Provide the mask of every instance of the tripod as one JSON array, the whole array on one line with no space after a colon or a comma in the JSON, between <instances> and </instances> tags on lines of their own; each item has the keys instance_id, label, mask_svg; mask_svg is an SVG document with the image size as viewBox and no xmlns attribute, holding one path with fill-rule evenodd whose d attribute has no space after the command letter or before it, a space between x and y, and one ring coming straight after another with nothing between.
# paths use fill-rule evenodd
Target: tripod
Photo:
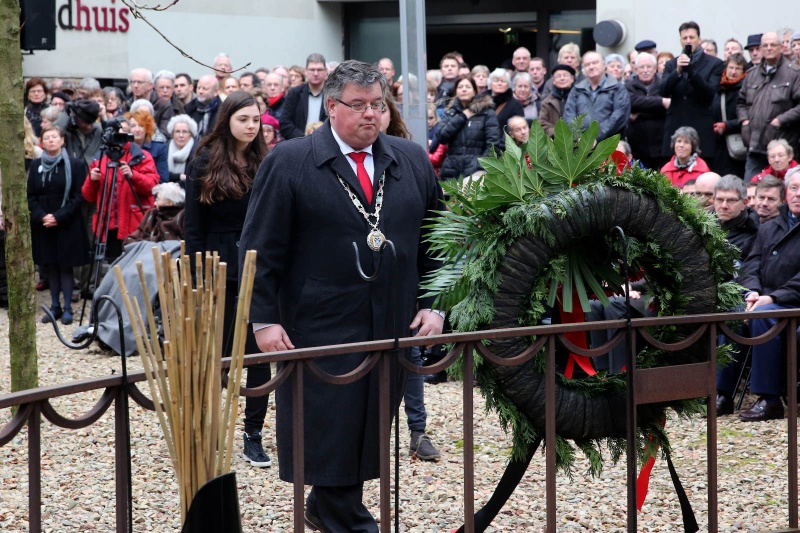
<instances>
[{"instance_id":1,"label":"tripod","mask_svg":"<svg viewBox=\"0 0 800 533\"><path fill-rule=\"evenodd\" d=\"M116 196L118 175L120 162L125 152L124 146L104 145L101 149L100 163L106 158L105 174L102 179L102 186L99 206L97 214L97 221L93 233L93 250L91 267L89 273L86 286L82 292L82 304L79 325L82 325L85 313L87 301L92 300L94 291L98 285L102 266L106 258L108 235L110 230L113 205ZM138 208L143 214L144 210L130 177L123 174Z\"/></svg>"}]
</instances>

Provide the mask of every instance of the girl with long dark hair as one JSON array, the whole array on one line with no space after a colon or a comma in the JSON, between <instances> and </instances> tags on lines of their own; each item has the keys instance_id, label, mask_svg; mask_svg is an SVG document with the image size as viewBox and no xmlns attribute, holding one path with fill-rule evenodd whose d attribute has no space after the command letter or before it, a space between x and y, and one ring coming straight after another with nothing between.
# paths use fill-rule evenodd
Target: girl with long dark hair
<instances>
[{"instance_id":1,"label":"girl with long dark hair","mask_svg":"<svg viewBox=\"0 0 800 533\"><path fill-rule=\"evenodd\" d=\"M238 246L255 175L259 166L267 153L267 146L261 131L261 114L256 100L249 92L235 91L228 96L220 107L214 129L202 141L186 172L186 198L184 224L186 251L193 261L196 252L217 252L221 262L227 263L225 318L223 333L223 356L231 355L238 288ZM268 396L246 399L244 426L244 456L253 466L262 467L270 466L271 462L261 445L261 431L266 416ZM247 387L255 387L266 383L271 377L269 364L248 366ZM259 353L252 329L248 328L245 353Z\"/></svg>"}]
</instances>

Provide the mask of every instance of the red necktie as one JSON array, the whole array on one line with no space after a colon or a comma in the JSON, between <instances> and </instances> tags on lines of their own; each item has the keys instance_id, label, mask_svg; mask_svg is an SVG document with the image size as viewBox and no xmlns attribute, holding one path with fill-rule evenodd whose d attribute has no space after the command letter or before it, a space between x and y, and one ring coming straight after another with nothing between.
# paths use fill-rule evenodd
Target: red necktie
<instances>
[{"instance_id":1,"label":"red necktie","mask_svg":"<svg viewBox=\"0 0 800 533\"><path fill-rule=\"evenodd\" d=\"M373 185L364 164L364 161L367 155L367 152L352 152L347 155L356 162L357 168L357 176L368 203L371 203L373 194Z\"/></svg>"}]
</instances>

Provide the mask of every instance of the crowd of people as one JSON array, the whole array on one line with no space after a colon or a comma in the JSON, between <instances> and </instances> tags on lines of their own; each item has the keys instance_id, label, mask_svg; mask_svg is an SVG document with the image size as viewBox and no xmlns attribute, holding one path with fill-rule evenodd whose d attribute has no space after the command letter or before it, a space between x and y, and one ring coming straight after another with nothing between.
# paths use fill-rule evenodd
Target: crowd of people
<instances>
[{"instance_id":1,"label":"crowd of people","mask_svg":"<svg viewBox=\"0 0 800 533\"><path fill-rule=\"evenodd\" d=\"M786 29L726 41L720 58L714 40L702 39L699 25L690 21L678 27L680 53L659 52L654 41L643 40L626 56L583 51L574 42L561 46L553 66L521 47L495 68L468 64L459 52L447 53L427 75L428 151L414 146L402 119L403 86L389 57L370 65L354 61L330 63L319 53L309 54L305 66L262 68L234 76L229 56L216 56L213 71L196 79L185 73L134 68L125 89L101 86L96 80L28 79L25 85L26 154L34 256L41 273L40 287L50 287L52 316L70 325L74 283L86 289L87 275L72 275L92 261L89 242L101 243L108 261L119 257L130 239L186 239L188 253L215 251L230 265L225 316L234 315L238 255L249 246L259 250L259 276L251 313L255 324L247 339L248 353L391 337L387 309L375 301L387 288L370 289L353 278L351 242L360 241L366 254L379 249L384 235L418 253L424 216L440 205L441 193L435 182L481 173L479 158L504 151L507 133L520 147L526 143L534 120L552 137L557 120L599 123L598 141L620 134L620 148L638 166L661 171L676 186L715 213L731 242L741 250L738 282L747 288L747 310L800 307L800 251L795 221L800 212L800 168L794 158L800 136L800 34ZM358 523L370 532L375 520L361 507L356 519L341 512L360 505L361 483L375 474L369 430L375 415L360 402L374 392L374 383L362 383L340 398L354 424L334 449L352 461L321 452L317 439L343 433L336 428L306 434L306 475L313 488L306 515L312 525L341 523L344 532ZM752 389L759 401L738 415L745 422L783 417L781 341L777 341L754 347ZM422 376L412 376L405 393L412 453L431 461L441 456L426 434ZM256 467L272 463L260 444L267 399L247 398L243 455ZM278 392L281 478L292 481L291 432L289 388ZM401 302L402 316L420 336L442 331L442 314L412 300ZM400 275L403 295L415 294L419 278L436 265L400 253L406 267ZM314 423L327 428L337 392L316 384L305 398L319 409ZM719 374L717 414L733 413L731 370ZM255 387L270 380L269 365L249 367L248 386ZM331 363L334 374L351 371L364 359L361 353ZM772 321L752 320L751 334L766 331ZM233 324L225 322L223 345L229 349ZM424 378L432 384L446 379L441 374Z\"/></svg>"}]
</instances>

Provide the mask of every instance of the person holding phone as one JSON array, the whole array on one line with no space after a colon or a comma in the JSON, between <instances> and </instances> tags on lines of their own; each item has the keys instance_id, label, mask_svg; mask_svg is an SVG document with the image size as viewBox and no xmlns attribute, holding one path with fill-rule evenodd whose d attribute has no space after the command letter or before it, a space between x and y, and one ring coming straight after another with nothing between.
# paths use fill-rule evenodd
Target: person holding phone
<instances>
[{"instance_id":1,"label":"person holding phone","mask_svg":"<svg viewBox=\"0 0 800 533\"><path fill-rule=\"evenodd\" d=\"M704 53L700 45L700 28L696 22L691 21L681 24L679 31L683 51L678 57L671 60L665 66L661 84L661 96L672 100L667 112L662 147L662 153L670 153L670 143L673 135L678 128L688 126L696 129L700 140L700 150L706 160L713 160L715 149L715 136L713 126L712 102L719 88L724 65L720 59Z\"/></svg>"}]
</instances>

